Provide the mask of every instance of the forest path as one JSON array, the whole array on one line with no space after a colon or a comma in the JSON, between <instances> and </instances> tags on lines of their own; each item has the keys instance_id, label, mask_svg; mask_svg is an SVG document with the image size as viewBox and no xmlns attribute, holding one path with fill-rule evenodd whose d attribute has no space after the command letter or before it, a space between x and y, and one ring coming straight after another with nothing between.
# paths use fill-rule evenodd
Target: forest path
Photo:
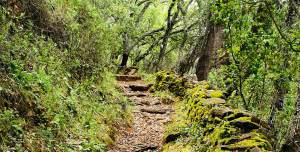
<instances>
[{"instance_id":1,"label":"forest path","mask_svg":"<svg viewBox=\"0 0 300 152\"><path fill-rule=\"evenodd\" d=\"M150 85L146 85L144 81L141 80L141 77L132 75L118 75L117 78L119 87L123 90L125 96L126 96L134 103L133 110L133 120L132 125L128 128L122 128L119 130L120 134L117 138L115 145L110 148L107 152L158 152L162 150L164 129L165 128L165 124L171 121L171 115L174 110L172 109L172 105L163 103L157 97L153 97L149 91Z\"/></svg>"}]
</instances>

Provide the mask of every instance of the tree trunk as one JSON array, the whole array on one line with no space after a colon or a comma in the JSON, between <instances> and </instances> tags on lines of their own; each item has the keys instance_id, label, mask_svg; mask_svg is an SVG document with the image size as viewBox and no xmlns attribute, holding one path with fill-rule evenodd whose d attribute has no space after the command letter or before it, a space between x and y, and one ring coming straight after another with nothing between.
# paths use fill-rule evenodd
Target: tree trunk
<instances>
[{"instance_id":1,"label":"tree trunk","mask_svg":"<svg viewBox=\"0 0 300 152\"><path fill-rule=\"evenodd\" d=\"M281 78L275 82L275 88L276 92L275 95L274 100L271 106L271 113L268 122L270 126L274 127L276 118L276 111L278 110L282 110L283 108L284 100L284 96L288 93L288 89L285 87L287 82L282 80L284 80L284 77L281 76Z\"/></svg>"},{"instance_id":2,"label":"tree trunk","mask_svg":"<svg viewBox=\"0 0 300 152\"><path fill-rule=\"evenodd\" d=\"M173 10L176 4L176 0L172 0L172 2L169 7L168 11L167 22L167 27L165 31L165 32L160 49L159 56L155 66L155 69L153 70L158 71L161 67L162 61L165 56L169 38L175 24L176 24L176 20L179 14L179 10L178 10L174 12L176 13L172 14L172 10ZM178 3L177 5L179 5Z\"/></svg>"},{"instance_id":3,"label":"tree trunk","mask_svg":"<svg viewBox=\"0 0 300 152\"><path fill-rule=\"evenodd\" d=\"M213 43L212 44L212 39L213 31L212 33L213 28L212 27L208 27L208 36L206 41L204 45L203 46L202 50L202 54L198 60L198 62L196 66L196 71L197 79L200 81L205 80L207 79L210 67L210 63L211 51L212 51L210 47Z\"/></svg>"},{"instance_id":4,"label":"tree trunk","mask_svg":"<svg viewBox=\"0 0 300 152\"><path fill-rule=\"evenodd\" d=\"M211 67L219 67L219 59L218 50L222 48L224 39L223 34L224 36L223 30L223 26L214 24L210 21L211 15L210 16L208 20L210 22L209 25L207 29L208 30L208 34L207 41L202 49L202 54L198 60L198 62L196 68L196 74L199 81L206 80L208 76L209 70L210 72Z\"/></svg>"},{"instance_id":5,"label":"tree trunk","mask_svg":"<svg viewBox=\"0 0 300 152\"><path fill-rule=\"evenodd\" d=\"M161 63L163 59L164 58L168 43L170 33L171 33L173 27L167 27L167 30L166 31L161 45L159 54L158 59L156 66L156 69L154 70L158 71L160 69Z\"/></svg>"},{"instance_id":6,"label":"tree trunk","mask_svg":"<svg viewBox=\"0 0 300 152\"><path fill-rule=\"evenodd\" d=\"M186 73L190 71L191 67L193 67L195 62L199 57L203 51L203 47L206 46L207 40L208 35L209 23L207 23L206 28L204 35L205 36L200 36L201 34L201 26L200 24L199 31L199 36L197 40L197 42L190 53L185 56L180 62L179 65L178 70L177 70L179 74L183 76Z\"/></svg>"},{"instance_id":7,"label":"tree trunk","mask_svg":"<svg viewBox=\"0 0 300 152\"><path fill-rule=\"evenodd\" d=\"M124 51L122 56L122 60L120 66L120 68L123 68L127 66L127 64L129 57L130 50L129 49L129 42L128 33L124 33L123 38L123 51Z\"/></svg>"},{"instance_id":8,"label":"tree trunk","mask_svg":"<svg viewBox=\"0 0 300 152\"><path fill-rule=\"evenodd\" d=\"M288 3L289 7L288 5L288 12L286 17L286 21L285 21L287 26L291 27L294 22L295 22L295 19L298 13L299 16L299 10L298 8L300 4L300 0L289 0Z\"/></svg>"}]
</instances>

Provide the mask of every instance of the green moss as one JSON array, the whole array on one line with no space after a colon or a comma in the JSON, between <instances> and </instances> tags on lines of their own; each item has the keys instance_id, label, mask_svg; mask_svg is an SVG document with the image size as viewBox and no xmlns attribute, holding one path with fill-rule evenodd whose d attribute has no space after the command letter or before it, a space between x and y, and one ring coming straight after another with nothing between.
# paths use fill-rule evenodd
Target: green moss
<instances>
[{"instance_id":1,"label":"green moss","mask_svg":"<svg viewBox=\"0 0 300 152\"><path fill-rule=\"evenodd\" d=\"M166 104L170 104L173 103L176 99L177 98L173 96L172 93L171 94L168 90L166 91L159 91L155 92L153 96L158 97L162 103Z\"/></svg>"},{"instance_id":2,"label":"green moss","mask_svg":"<svg viewBox=\"0 0 300 152\"><path fill-rule=\"evenodd\" d=\"M213 146L218 145L220 146L220 144L223 138L224 139L230 137L237 131L236 129L230 126L228 122L225 122L218 125L207 125L209 126L204 129L209 130L213 129L213 131L208 132L204 138L203 140L209 143Z\"/></svg>"},{"instance_id":3,"label":"green moss","mask_svg":"<svg viewBox=\"0 0 300 152\"><path fill-rule=\"evenodd\" d=\"M163 150L161 151L164 152L176 152L174 151L179 152L191 152L192 148L192 146L188 144L184 144L184 143L179 142L177 143L170 143L164 146Z\"/></svg>"},{"instance_id":4,"label":"green moss","mask_svg":"<svg viewBox=\"0 0 300 152\"><path fill-rule=\"evenodd\" d=\"M202 98L206 97L205 89L200 85L195 86L194 88L190 89L187 90L188 96L188 97L193 98Z\"/></svg>"},{"instance_id":5,"label":"green moss","mask_svg":"<svg viewBox=\"0 0 300 152\"><path fill-rule=\"evenodd\" d=\"M175 122L177 123L172 123L168 125L165 132L163 137L163 141L166 142L170 136L180 136L185 134L184 131L185 128L187 128L187 121L185 120L181 120L179 121Z\"/></svg>"},{"instance_id":6,"label":"green moss","mask_svg":"<svg viewBox=\"0 0 300 152\"><path fill-rule=\"evenodd\" d=\"M156 90L167 90L184 100L181 106L185 109L179 109L186 112L180 112L182 120L174 121L168 128L164 137L165 139L170 135L176 135L184 133L185 136L176 137L176 138L165 145L164 151L184 151L185 148L190 149L183 141L192 141L191 149L199 149L210 152L228 151L244 149L249 150L256 147L263 151L271 151L271 146L264 134L257 133L260 127L259 124L252 121L251 114L237 109L233 109L228 106L225 100L220 98L223 96L222 91L216 90L207 90L211 88L208 82L204 81L192 87L183 79L175 76L173 73L162 72L158 74L155 86ZM227 112L219 109L227 109ZM221 113L216 114L216 111L220 111ZM215 116L219 114L221 116ZM229 113L229 116L225 115ZM224 117L222 112L224 112Z\"/></svg>"},{"instance_id":7,"label":"green moss","mask_svg":"<svg viewBox=\"0 0 300 152\"><path fill-rule=\"evenodd\" d=\"M235 119L231 121L230 122L231 125L238 127L243 130L247 132L251 131L252 130L257 129L261 126L255 122L252 121L252 117L241 117L236 119Z\"/></svg>"},{"instance_id":8,"label":"green moss","mask_svg":"<svg viewBox=\"0 0 300 152\"><path fill-rule=\"evenodd\" d=\"M233 144L228 145L226 148L231 149L251 149L255 147L261 148L261 149L265 151L269 151L273 148L271 148L271 144L266 140L262 138L264 136L258 133L253 132L251 135L251 138L243 140Z\"/></svg>"},{"instance_id":9,"label":"green moss","mask_svg":"<svg viewBox=\"0 0 300 152\"><path fill-rule=\"evenodd\" d=\"M202 82L199 82L198 86L202 86L200 87L204 89L209 89L210 87L210 86L209 82L205 81L200 81Z\"/></svg>"},{"instance_id":10,"label":"green moss","mask_svg":"<svg viewBox=\"0 0 300 152\"><path fill-rule=\"evenodd\" d=\"M205 100L201 103L205 106L206 105L219 105L224 104L227 102L223 99L219 98L210 98Z\"/></svg>"},{"instance_id":11,"label":"green moss","mask_svg":"<svg viewBox=\"0 0 300 152\"><path fill-rule=\"evenodd\" d=\"M161 71L161 72L156 73L156 82L153 86L151 90L154 91L162 91L168 90L174 94L174 95L182 97L185 96L186 92L185 92L187 87L188 89L189 84L186 79L182 78L177 76L172 72Z\"/></svg>"},{"instance_id":12,"label":"green moss","mask_svg":"<svg viewBox=\"0 0 300 152\"><path fill-rule=\"evenodd\" d=\"M217 90L215 91L210 92L211 99L212 98L221 98L223 95L222 91Z\"/></svg>"},{"instance_id":13,"label":"green moss","mask_svg":"<svg viewBox=\"0 0 300 152\"><path fill-rule=\"evenodd\" d=\"M241 118L234 119L232 122L242 121L243 122L251 122L251 117L239 117Z\"/></svg>"}]
</instances>

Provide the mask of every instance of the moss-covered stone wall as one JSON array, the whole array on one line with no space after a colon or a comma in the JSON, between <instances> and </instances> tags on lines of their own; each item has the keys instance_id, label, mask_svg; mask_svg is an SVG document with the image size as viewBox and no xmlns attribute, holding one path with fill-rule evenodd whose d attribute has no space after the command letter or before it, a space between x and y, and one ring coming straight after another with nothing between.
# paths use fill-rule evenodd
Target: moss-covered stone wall
<instances>
[{"instance_id":1,"label":"moss-covered stone wall","mask_svg":"<svg viewBox=\"0 0 300 152\"><path fill-rule=\"evenodd\" d=\"M272 147L273 139L271 134L272 128L265 122L245 111L238 109L232 109L222 97L223 97L222 91L211 89L209 83L205 82L201 82L193 85L183 78L177 76L173 73L169 72L158 72L156 82L153 86L152 90L158 91L161 90L167 90L176 95L181 97L184 106L182 114L184 114L185 120L178 123L178 121L174 122L168 131L166 131L165 140L166 147L165 145L164 151L172 151L172 149L176 149L179 151L193 151L193 146L195 146L188 141L188 137L192 134L199 134L197 139L195 145L204 145L201 150L209 152L230 151L241 152L239 151L259 152L272 151ZM179 132L184 124L189 131L185 131ZM182 142L185 140L179 138L186 138L186 142Z\"/></svg>"}]
</instances>

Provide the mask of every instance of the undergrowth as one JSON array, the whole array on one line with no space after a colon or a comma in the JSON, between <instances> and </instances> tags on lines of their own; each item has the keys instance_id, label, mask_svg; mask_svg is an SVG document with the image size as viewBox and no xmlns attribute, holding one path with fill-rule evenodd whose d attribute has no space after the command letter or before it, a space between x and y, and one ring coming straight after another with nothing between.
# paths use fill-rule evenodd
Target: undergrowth
<instances>
[{"instance_id":1,"label":"undergrowth","mask_svg":"<svg viewBox=\"0 0 300 152\"><path fill-rule=\"evenodd\" d=\"M113 33L103 24L95 8L89 2L79 1L75 3L71 2L55 3L56 10L51 12L51 5L47 2L39 3L33 0L29 3L13 1L7 5L0 5L0 131L0 151L105 151L106 147L114 142L116 128L131 121L130 111L127 107L127 99L115 90L115 80L111 66L107 57L108 51L116 47L107 35ZM65 21L59 25L58 18Z\"/></svg>"}]
</instances>

